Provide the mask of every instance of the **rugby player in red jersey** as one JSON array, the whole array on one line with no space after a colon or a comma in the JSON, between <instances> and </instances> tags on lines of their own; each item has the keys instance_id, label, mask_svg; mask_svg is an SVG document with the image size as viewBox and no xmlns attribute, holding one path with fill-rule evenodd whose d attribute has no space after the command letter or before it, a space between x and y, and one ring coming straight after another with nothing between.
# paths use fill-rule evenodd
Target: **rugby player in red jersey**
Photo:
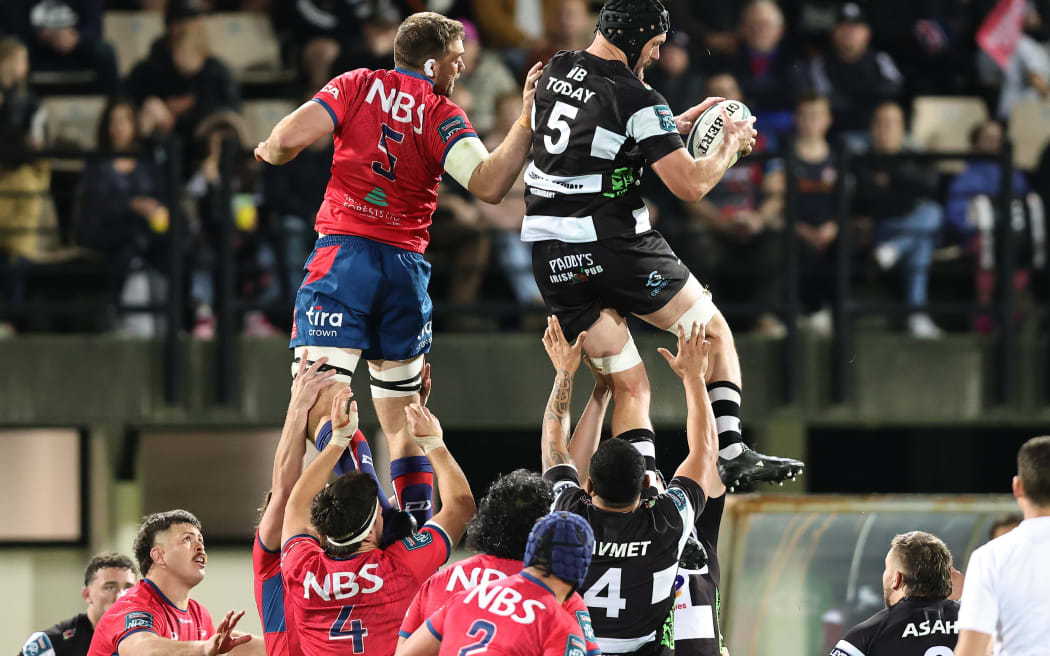
<instances>
[{"instance_id":1,"label":"rugby player in red jersey","mask_svg":"<svg viewBox=\"0 0 1050 656\"><path fill-rule=\"evenodd\" d=\"M195 516L183 509L148 515L144 518L134 542L134 554L144 577L110 608L96 625L88 656L151 656L158 653L167 656L212 656L233 652L237 656L248 655L263 656L264 641L233 631L244 612L229 611L218 625L214 626L210 613L190 596L191 590L204 579L207 560L200 524Z\"/></svg>"},{"instance_id":2,"label":"rugby player in red jersey","mask_svg":"<svg viewBox=\"0 0 1050 656\"><path fill-rule=\"evenodd\" d=\"M392 656L396 646L398 626L419 586L447 560L453 544L460 539L475 508L468 482L444 444L439 421L425 408L414 403L405 410L411 437L429 459L442 485L443 508L421 530L382 550L378 545L384 528L378 497L380 492L374 478L361 472L349 472L327 486L326 478L358 427L357 409L349 387L345 387L333 398L330 410L334 428L330 443L304 471L293 489L285 509L281 571L286 593L285 601L299 632L302 652L307 656L367 653L371 656Z\"/></svg>"},{"instance_id":3,"label":"rugby player in red jersey","mask_svg":"<svg viewBox=\"0 0 1050 656\"><path fill-rule=\"evenodd\" d=\"M524 560L525 568L515 575L480 585L457 594L435 613L398 648L397 656L447 656L488 651L506 656L584 656L586 649L579 622L561 606L582 584L591 560L594 538L591 528L581 516L566 512L555 512L541 518L530 534Z\"/></svg>"},{"instance_id":4,"label":"rugby player in red jersey","mask_svg":"<svg viewBox=\"0 0 1050 656\"><path fill-rule=\"evenodd\" d=\"M281 166L318 139L334 133L335 150L330 181L314 224L320 236L306 264L306 277L297 294L290 345L298 360L307 346L315 358L326 355L340 382L348 385L361 357L368 361L373 399L381 427L388 440L393 469L406 474L393 480L400 507L414 514L420 526L430 517L429 486L412 474L425 459L406 431L404 407L418 402L424 356L432 342L432 303L427 291L431 267L423 258L441 175L446 173L485 202L500 202L517 179L531 144L531 105L540 69L538 63L529 71L523 93L524 108L520 118L499 147L489 154L463 111L448 98L463 67L463 24L429 11L409 16L399 27L394 41L395 70L355 69L333 79L310 100L282 119L254 152L259 160ZM315 437L335 390L327 390L311 415L308 434Z\"/></svg>"},{"instance_id":5,"label":"rugby player in red jersey","mask_svg":"<svg viewBox=\"0 0 1050 656\"><path fill-rule=\"evenodd\" d=\"M498 478L478 504L478 511L468 527L467 546L477 554L439 571L427 580L416 595L401 625L399 635L402 640L407 638L450 598L457 593L504 578L521 571L529 535L537 520L547 514L554 499L551 484L535 473L520 469ZM595 640L586 604L578 593L572 593L562 606L577 619L587 644L587 654L596 654L600 652Z\"/></svg>"}]
</instances>

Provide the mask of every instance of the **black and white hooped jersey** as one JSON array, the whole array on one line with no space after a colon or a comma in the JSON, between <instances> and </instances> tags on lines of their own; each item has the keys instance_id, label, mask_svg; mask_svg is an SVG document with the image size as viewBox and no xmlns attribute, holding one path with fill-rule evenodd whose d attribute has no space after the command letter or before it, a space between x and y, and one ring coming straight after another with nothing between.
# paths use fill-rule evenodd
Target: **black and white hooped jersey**
<instances>
[{"instance_id":1,"label":"black and white hooped jersey","mask_svg":"<svg viewBox=\"0 0 1050 656\"><path fill-rule=\"evenodd\" d=\"M958 640L958 622L959 603L948 599L923 599L906 597L890 607L880 611L867 620L849 630L830 652L830 656L951 656Z\"/></svg>"},{"instance_id":2,"label":"black and white hooped jersey","mask_svg":"<svg viewBox=\"0 0 1050 656\"><path fill-rule=\"evenodd\" d=\"M722 647L720 620L720 569L717 552L717 547L720 524L725 505L725 494L719 497L708 499L702 512L696 522L694 533L697 542L691 542L681 560L675 583L675 656L720 656ZM688 553L690 548L700 549L703 553L702 565Z\"/></svg>"},{"instance_id":3,"label":"black and white hooped jersey","mask_svg":"<svg viewBox=\"0 0 1050 656\"><path fill-rule=\"evenodd\" d=\"M595 507L586 491L580 488L576 468L570 465L558 465L548 470L543 476L554 484L555 498L553 509L573 512L587 519L594 532L595 542L593 558L581 592L590 612L597 643L605 654L638 654L648 656L667 656L674 648L673 622L674 604L674 585L681 555L692 529L696 515L704 508L705 496L699 485L690 479L678 477L671 480L665 493L651 499L645 499L636 510L629 512L606 511Z\"/></svg>"},{"instance_id":4,"label":"black and white hooped jersey","mask_svg":"<svg viewBox=\"0 0 1050 656\"><path fill-rule=\"evenodd\" d=\"M579 244L611 237L640 234L651 229L649 216L641 197L641 168L684 146L672 113L663 97L642 81L622 62L603 59L584 51L561 51L551 59L537 85L532 117L534 158L525 171L527 208L522 227L522 241L532 242L550 239Z\"/></svg>"}]
</instances>

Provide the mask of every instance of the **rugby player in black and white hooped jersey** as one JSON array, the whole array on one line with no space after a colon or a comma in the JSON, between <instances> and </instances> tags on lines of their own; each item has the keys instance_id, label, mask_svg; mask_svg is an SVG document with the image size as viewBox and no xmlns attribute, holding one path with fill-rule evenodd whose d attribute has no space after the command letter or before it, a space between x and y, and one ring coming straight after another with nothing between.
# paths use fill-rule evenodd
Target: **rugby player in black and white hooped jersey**
<instances>
[{"instance_id":1,"label":"rugby player in black and white hooped jersey","mask_svg":"<svg viewBox=\"0 0 1050 656\"><path fill-rule=\"evenodd\" d=\"M579 365L586 334L581 334L572 346L567 342L556 317L550 317L543 341L556 372L554 385L544 413L541 448L545 478L554 484L555 498L553 509L573 512L587 519L595 534L595 554L581 591L589 609L597 642L603 653L666 656L673 650L674 583L679 561L698 513L703 510L707 491L721 485L717 470L717 432L703 377L707 366L710 343L704 340L702 329L694 323L688 337L680 329L677 356L660 350L684 383L687 401L687 439L690 452L668 484L666 492L648 500L641 495L649 487L643 455L623 438L602 441L587 464L587 477L581 482L567 439L573 377Z\"/></svg>"},{"instance_id":2,"label":"rugby player in black and white hooped jersey","mask_svg":"<svg viewBox=\"0 0 1050 656\"><path fill-rule=\"evenodd\" d=\"M951 599L953 582L952 554L942 540L928 533L915 531L895 536L886 556L882 582L886 608L849 630L830 652L830 656L951 656L958 639L958 625L959 603Z\"/></svg>"},{"instance_id":3,"label":"rugby player in black and white hooped jersey","mask_svg":"<svg viewBox=\"0 0 1050 656\"><path fill-rule=\"evenodd\" d=\"M525 171L527 209L522 226L522 240L533 243L533 273L546 304L560 320L569 340L587 330L586 354L600 372L613 377L612 434L625 437L653 434L649 413L649 382L624 318L630 314L673 334L700 324L712 346L705 380L718 426L720 470L727 485L746 488L759 481L780 482L803 471L803 462L761 455L743 444L740 425L741 371L732 333L708 293L673 252L660 234L652 229L640 186L644 166L649 166L678 198L695 203L717 184L738 153L749 153L754 143L754 118L733 122L723 111L724 143L708 157L695 160L687 151L681 138L704 111L724 99L710 98L675 117L662 96L642 81L645 66L658 59L669 28L668 13L658 0L607 0L601 11L593 44L583 51L561 51L550 60L537 86L532 114L534 159Z\"/></svg>"}]
</instances>

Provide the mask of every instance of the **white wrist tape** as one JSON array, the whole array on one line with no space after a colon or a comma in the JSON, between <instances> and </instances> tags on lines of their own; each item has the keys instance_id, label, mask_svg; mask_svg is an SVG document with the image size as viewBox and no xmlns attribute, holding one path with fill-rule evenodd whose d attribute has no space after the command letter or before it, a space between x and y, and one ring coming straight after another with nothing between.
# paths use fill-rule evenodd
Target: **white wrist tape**
<instances>
[{"instance_id":1,"label":"white wrist tape","mask_svg":"<svg viewBox=\"0 0 1050 656\"><path fill-rule=\"evenodd\" d=\"M333 427L332 436L330 440L330 444L340 448L345 448L350 444L351 440L357 429L357 422L353 421L345 427L339 428Z\"/></svg>"},{"instance_id":2,"label":"white wrist tape","mask_svg":"<svg viewBox=\"0 0 1050 656\"><path fill-rule=\"evenodd\" d=\"M413 441L423 450L425 454L435 449L445 446L442 436L413 436Z\"/></svg>"}]
</instances>

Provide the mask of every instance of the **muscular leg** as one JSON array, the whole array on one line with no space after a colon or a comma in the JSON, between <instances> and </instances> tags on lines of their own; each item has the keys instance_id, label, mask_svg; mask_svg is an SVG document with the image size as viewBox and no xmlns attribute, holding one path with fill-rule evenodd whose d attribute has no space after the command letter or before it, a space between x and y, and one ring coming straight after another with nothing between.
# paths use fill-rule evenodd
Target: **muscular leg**
<instances>
[{"instance_id":1,"label":"muscular leg","mask_svg":"<svg viewBox=\"0 0 1050 656\"><path fill-rule=\"evenodd\" d=\"M650 394L649 384L643 364L639 363L625 370L612 373L610 377L613 397L613 413L611 425L613 435L619 435L632 429L642 429L653 430L649 416ZM620 354L628 343L630 336L624 318L611 309L604 309L597 320L588 329L587 338L583 346L586 354L592 361Z\"/></svg>"},{"instance_id":2,"label":"muscular leg","mask_svg":"<svg viewBox=\"0 0 1050 656\"><path fill-rule=\"evenodd\" d=\"M688 331L693 321L703 321L706 339L711 341L710 359L706 379L713 411L716 418L719 441L719 470L725 483L731 487L749 488L754 481L781 482L786 478L792 478L802 471L804 464L795 460L766 456L750 449L743 443L739 418L742 393L742 373L732 333L724 317L710 302L704 303L706 292L694 276L690 275L686 285L666 304L657 312L638 316L652 325L676 334L678 323L690 323L683 327Z\"/></svg>"}]
</instances>

